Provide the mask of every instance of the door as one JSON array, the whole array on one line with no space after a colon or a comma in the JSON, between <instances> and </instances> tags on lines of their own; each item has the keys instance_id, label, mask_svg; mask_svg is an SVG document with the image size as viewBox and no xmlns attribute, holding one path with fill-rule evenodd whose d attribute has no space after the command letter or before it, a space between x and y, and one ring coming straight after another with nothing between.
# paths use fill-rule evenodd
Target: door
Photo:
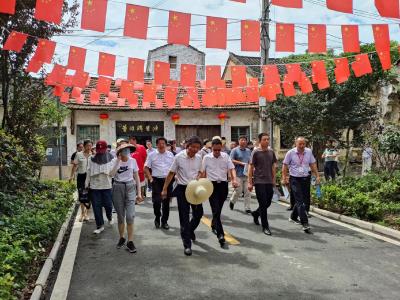
<instances>
[{"instance_id":1,"label":"door","mask_svg":"<svg viewBox=\"0 0 400 300\"><path fill-rule=\"evenodd\" d=\"M194 135L195 135L199 136L201 140L208 139L212 139L213 136L219 136L221 133L221 127L218 125L201 126L185 125L177 125L175 129L176 131L176 137L177 143L181 143L184 140Z\"/></svg>"}]
</instances>

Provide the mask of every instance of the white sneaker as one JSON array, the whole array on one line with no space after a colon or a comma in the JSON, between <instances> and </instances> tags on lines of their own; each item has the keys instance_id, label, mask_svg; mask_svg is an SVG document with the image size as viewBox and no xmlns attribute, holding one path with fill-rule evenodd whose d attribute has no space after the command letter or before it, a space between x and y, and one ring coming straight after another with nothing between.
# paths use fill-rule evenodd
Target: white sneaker
<instances>
[{"instance_id":1,"label":"white sneaker","mask_svg":"<svg viewBox=\"0 0 400 300\"><path fill-rule=\"evenodd\" d=\"M109 226L110 225L113 225L114 224L114 220L112 219L108 221Z\"/></svg>"},{"instance_id":2,"label":"white sneaker","mask_svg":"<svg viewBox=\"0 0 400 300\"><path fill-rule=\"evenodd\" d=\"M99 234L104 231L104 227L103 226L93 231L94 234Z\"/></svg>"}]
</instances>

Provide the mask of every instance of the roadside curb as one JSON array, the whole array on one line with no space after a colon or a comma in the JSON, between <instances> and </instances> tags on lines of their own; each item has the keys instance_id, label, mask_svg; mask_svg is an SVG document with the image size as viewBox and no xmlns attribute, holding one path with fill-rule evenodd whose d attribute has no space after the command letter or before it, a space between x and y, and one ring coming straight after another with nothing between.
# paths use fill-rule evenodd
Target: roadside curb
<instances>
[{"instance_id":1,"label":"roadside curb","mask_svg":"<svg viewBox=\"0 0 400 300\"><path fill-rule=\"evenodd\" d=\"M35 287L31 296L29 300L40 300L43 292L46 287L47 282L54 263L57 257L65 235L67 231L72 218L77 207L77 195L75 192L74 196L74 200L75 200L68 213L66 219L62 225L60 229L57 237L54 243L51 251L44 263L37 279L35 283Z\"/></svg>"}]
</instances>

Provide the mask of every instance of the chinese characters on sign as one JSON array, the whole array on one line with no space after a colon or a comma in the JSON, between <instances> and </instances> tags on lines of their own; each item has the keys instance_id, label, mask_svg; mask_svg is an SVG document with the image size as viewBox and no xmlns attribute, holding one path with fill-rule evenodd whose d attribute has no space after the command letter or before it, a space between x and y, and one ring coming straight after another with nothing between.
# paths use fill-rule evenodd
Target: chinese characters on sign
<instances>
[{"instance_id":1,"label":"chinese characters on sign","mask_svg":"<svg viewBox=\"0 0 400 300\"><path fill-rule=\"evenodd\" d=\"M116 136L128 136L132 135L141 136L164 136L164 122L140 121L116 121Z\"/></svg>"}]
</instances>

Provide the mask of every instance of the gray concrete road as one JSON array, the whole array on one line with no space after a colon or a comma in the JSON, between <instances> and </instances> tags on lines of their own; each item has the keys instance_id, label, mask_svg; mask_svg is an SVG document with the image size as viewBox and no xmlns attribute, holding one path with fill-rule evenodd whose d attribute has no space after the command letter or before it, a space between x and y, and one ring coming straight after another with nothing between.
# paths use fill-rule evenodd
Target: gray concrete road
<instances>
[{"instance_id":1,"label":"gray concrete road","mask_svg":"<svg viewBox=\"0 0 400 300\"><path fill-rule=\"evenodd\" d=\"M179 223L176 205L172 210L169 223L171 227L170 232L154 228L152 206L149 202L137 207L135 246L139 249L137 254L130 254L123 249L118 250L114 247L118 239L116 225L109 227L99 236L93 236L94 220L84 225L82 231L68 296L68 300L94 299L230 299L395 299L400 299L400 247L313 217L310 221L313 232L310 236L302 232L299 226L288 222L288 212L280 204L273 204L269 210L269 217L272 236L266 236L261 232L261 228L252 223L252 218L241 211L243 203L237 203L234 211L230 210L226 201L223 213L223 221L226 231L239 241L241 245L229 245L229 249L221 249L216 238L210 231L209 227L202 223L197 230L197 241L193 247L193 256L189 257L184 256L179 233ZM210 217L210 209L208 203L205 207L206 217ZM256 207L255 201L251 206Z\"/></svg>"}]
</instances>

